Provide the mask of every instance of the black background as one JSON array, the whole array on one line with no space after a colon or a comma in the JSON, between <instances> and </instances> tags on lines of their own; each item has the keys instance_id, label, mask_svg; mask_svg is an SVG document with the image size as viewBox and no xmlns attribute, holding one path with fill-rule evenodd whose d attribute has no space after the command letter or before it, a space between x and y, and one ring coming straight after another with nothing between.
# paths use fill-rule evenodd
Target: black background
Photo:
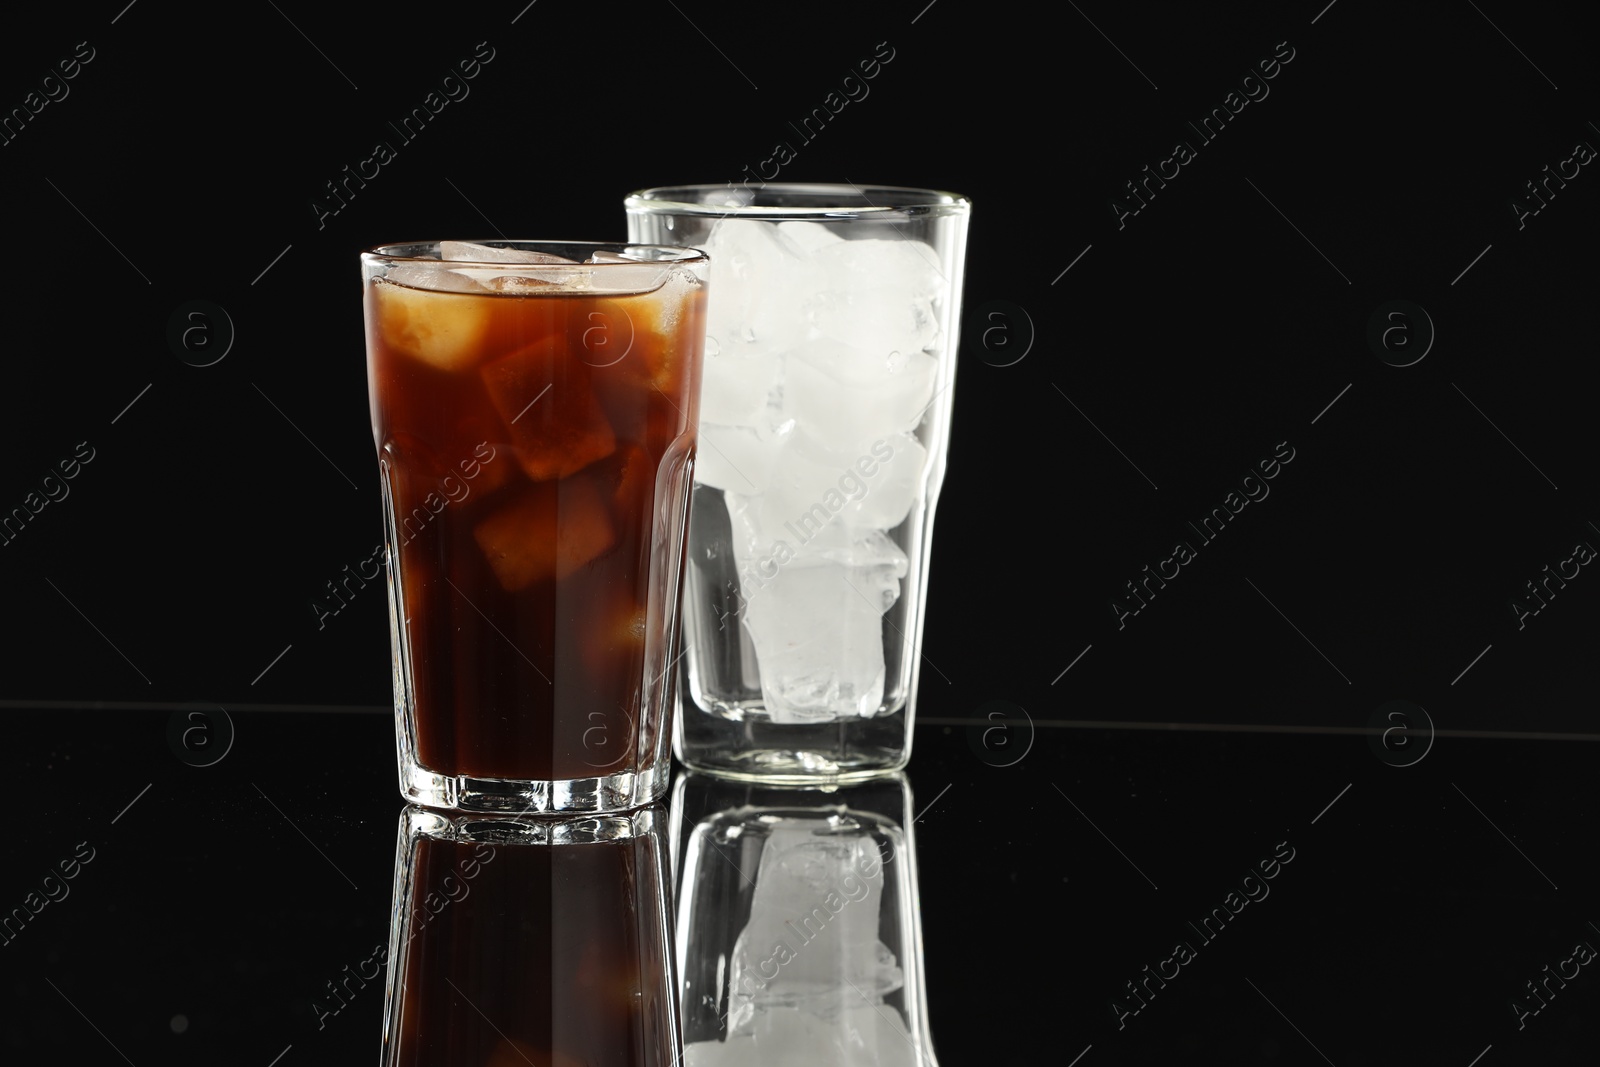
<instances>
[{"instance_id":1,"label":"black background","mask_svg":"<svg viewBox=\"0 0 1600 1067\"><path fill-rule=\"evenodd\" d=\"M181 10L143 0L6 14L0 104L7 114L85 40L94 58L0 148L0 201L8 206L6 373L0 386L0 513L11 514L82 441L95 458L0 550L6 628L0 671L14 809L0 907L7 910L86 837L107 855L1 953L7 1051L60 1050L70 1062L236 1062L336 1062L375 1053L380 993L318 1032L308 1005L320 983L384 937L395 812L386 605L376 582L320 627L311 600L382 537L364 370L356 252L377 243L445 236L620 240L623 195L645 185L736 180L790 143L780 179L936 186L972 198L964 336L928 602L914 782L921 802L942 798L919 826L934 1042L947 1063L1034 1056L1095 1062L1323 1063L1436 1062L1591 1063L1600 1045L1588 972L1520 1032L1508 1001L1591 928L1596 613L1588 567L1520 621L1511 603L1584 540L1600 545L1591 412L1594 195L1587 165L1520 224L1511 201L1600 132L1587 42L1564 10L1453 3L1007 6L936 2L742 9L673 2L335 9L269 3ZM1106 1002L1240 871L1284 839L1309 844L1253 930L1119 1032ZM1119 618L1112 602L1282 441L1295 459L1138 614ZM239 736L224 763L184 767L166 745L167 713L186 704L229 709ZM1363 733L1394 699L1425 708L1436 740L1424 763L1385 767ZM964 733L994 699L1025 708L1036 747L1007 769L976 759ZM1425 308L1436 336L1420 363L1392 367L1367 341L1374 312L1397 299ZM235 336L220 363L190 366L167 340L174 311L197 299L225 308ZM387 129L482 43L494 58L409 145ZM883 42L894 57L809 144L791 130ZM1188 130L1264 58L1294 55L1209 145ZM1111 202L1184 139L1198 155L1121 225ZM397 157L321 223L312 204L382 139ZM266 794L361 887L346 885L266 803Z\"/></svg>"}]
</instances>

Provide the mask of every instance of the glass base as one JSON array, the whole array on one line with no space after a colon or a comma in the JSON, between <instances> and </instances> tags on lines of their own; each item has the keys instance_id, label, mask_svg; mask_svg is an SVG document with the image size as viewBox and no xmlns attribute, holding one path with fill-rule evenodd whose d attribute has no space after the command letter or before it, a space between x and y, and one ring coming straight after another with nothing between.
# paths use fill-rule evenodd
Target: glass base
<instances>
[{"instance_id":1,"label":"glass base","mask_svg":"<svg viewBox=\"0 0 1600 1067\"><path fill-rule=\"evenodd\" d=\"M681 700L675 719L675 751L680 762L691 769L721 776L785 785L800 786L859 781L902 770L910 759L909 707L904 704L884 715L807 723L774 723L758 702L747 702L730 715L727 706L701 708L688 698L687 686L679 689Z\"/></svg>"},{"instance_id":2,"label":"glass base","mask_svg":"<svg viewBox=\"0 0 1600 1067\"><path fill-rule=\"evenodd\" d=\"M896 773L906 766L909 758L896 758L886 755L879 759L858 755L844 763L820 752L768 749L717 757L701 751L694 760L682 760L690 769L722 777L787 786L811 786L857 782Z\"/></svg>"},{"instance_id":3,"label":"glass base","mask_svg":"<svg viewBox=\"0 0 1600 1067\"><path fill-rule=\"evenodd\" d=\"M600 777L549 781L534 781L442 775L414 765L401 767L401 792L408 801L428 807L493 813L532 814L590 812L621 812L652 803L665 795L670 777L670 766L665 763L649 769Z\"/></svg>"}]
</instances>

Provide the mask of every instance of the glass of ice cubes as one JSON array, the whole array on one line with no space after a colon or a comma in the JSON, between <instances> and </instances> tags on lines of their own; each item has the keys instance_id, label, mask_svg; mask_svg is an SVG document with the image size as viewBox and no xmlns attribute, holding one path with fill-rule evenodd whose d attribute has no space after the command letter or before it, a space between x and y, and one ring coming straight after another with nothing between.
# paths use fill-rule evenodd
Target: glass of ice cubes
<instances>
[{"instance_id":1,"label":"glass of ice cubes","mask_svg":"<svg viewBox=\"0 0 1600 1067\"><path fill-rule=\"evenodd\" d=\"M680 760L697 769L798 784L822 778L844 780L901 768L909 761L934 507L944 473L970 201L952 193L897 187L769 183L684 186L642 190L626 198L630 240L697 247L711 254L711 277L684 597L675 745Z\"/></svg>"}]
</instances>

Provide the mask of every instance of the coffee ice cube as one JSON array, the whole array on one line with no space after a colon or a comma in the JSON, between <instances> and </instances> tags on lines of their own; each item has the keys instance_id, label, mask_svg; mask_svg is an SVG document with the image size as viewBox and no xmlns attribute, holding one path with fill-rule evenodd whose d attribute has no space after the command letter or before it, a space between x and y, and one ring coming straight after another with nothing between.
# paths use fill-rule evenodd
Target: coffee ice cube
<instances>
[{"instance_id":1,"label":"coffee ice cube","mask_svg":"<svg viewBox=\"0 0 1600 1067\"><path fill-rule=\"evenodd\" d=\"M616 445L615 435L584 374L570 364L565 338L553 335L486 364L479 373L503 425L504 436L516 446L517 457L528 477L537 481L565 477L612 453Z\"/></svg>"},{"instance_id":2,"label":"coffee ice cube","mask_svg":"<svg viewBox=\"0 0 1600 1067\"><path fill-rule=\"evenodd\" d=\"M652 509L650 505L655 488L658 464L652 462L648 453L638 446L630 444L620 448L605 470L604 482L612 487L611 497L613 505L619 516L648 516Z\"/></svg>"},{"instance_id":3,"label":"coffee ice cube","mask_svg":"<svg viewBox=\"0 0 1600 1067\"><path fill-rule=\"evenodd\" d=\"M575 642L592 677L597 679L625 664L634 669L642 669L647 632L647 611L636 591L626 586L607 588L575 605L571 615L571 632L582 637ZM601 732L589 736L596 744L602 742L608 756L619 751L626 741L619 729L626 724L630 729L637 716L637 706L632 697L627 705L614 709L621 715L611 716L608 708L605 720L596 719L584 725L600 725Z\"/></svg>"},{"instance_id":4,"label":"coffee ice cube","mask_svg":"<svg viewBox=\"0 0 1600 1067\"><path fill-rule=\"evenodd\" d=\"M597 368L615 368L615 372L667 395L677 395L679 377L686 372L689 354L704 344L703 331L679 328L684 315L699 316L704 314L705 286L687 269L666 264L639 265L650 277L633 274L634 268L615 268L615 281L596 280L597 291L611 293L636 284L637 290L588 303L569 329L569 342L584 363Z\"/></svg>"},{"instance_id":5,"label":"coffee ice cube","mask_svg":"<svg viewBox=\"0 0 1600 1067\"><path fill-rule=\"evenodd\" d=\"M669 264L649 264L624 258L617 260L590 260L607 265L602 268L587 273L589 291L637 294L652 292L661 287L675 270Z\"/></svg>"},{"instance_id":6,"label":"coffee ice cube","mask_svg":"<svg viewBox=\"0 0 1600 1067\"><path fill-rule=\"evenodd\" d=\"M490 324L490 301L468 293L484 293L484 287L451 271L418 265L399 265L374 284L373 293L380 337L387 347L447 372L470 367L479 358L480 346Z\"/></svg>"},{"instance_id":7,"label":"coffee ice cube","mask_svg":"<svg viewBox=\"0 0 1600 1067\"><path fill-rule=\"evenodd\" d=\"M381 277L385 281L418 289L442 292L483 292L488 290L470 277L440 264L428 262L410 262L391 265Z\"/></svg>"},{"instance_id":8,"label":"coffee ice cube","mask_svg":"<svg viewBox=\"0 0 1600 1067\"><path fill-rule=\"evenodd\" d=\"M606 498L590 477L527 485L513 493L474 527L474 537L503 589L517 592L541 580L564 578L608 551L617 540Z\"/></svg>"},{"instance_id":9,"label":"coffee ice cube","mask_svg":"<svg viewBox=\"0 0 1600 1067\"><path fill-rule=\"evenodd\" d=\"M566 286L575 276L575 272L559 269L546 271L480 266L484 264L556 265L575 264L579 261L544 252L459 241L441 241L440 254L444 262L463 262L475 265L451 268L450 272L473 280L488 290L510 292L530 292Z\"/></svg>"},{"instance_id":10,"label":"coffee ice cube","mask_svg":"<svg viewBox=\"0 0 1600 1067\"><path fill-rule=\"evenodd\" d=\"M462 241L440 241L440 258L445 261L460 261L478 263L576 263L577 261L549 253L526 249L505 247Z\"/></svg>"}]
</instances>

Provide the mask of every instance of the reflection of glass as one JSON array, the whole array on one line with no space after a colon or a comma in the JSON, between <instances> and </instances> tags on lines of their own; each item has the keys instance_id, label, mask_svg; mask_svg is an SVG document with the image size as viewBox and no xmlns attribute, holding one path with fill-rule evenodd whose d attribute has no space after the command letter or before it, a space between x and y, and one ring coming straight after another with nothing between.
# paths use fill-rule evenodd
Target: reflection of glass
<instances>
[{"instance_id":1,"label":"reflection of glass","mask_svg":"<svg viewBox=\"0 0 1600 1067\"><path fill-rule=\"evenodd\" d=\"M927 1023L910 788L903 774L831 790L775 788L691 773L679 781L671 804L677 891L677 954L686 1067L813 1067L935 1067Z\"/></svg>"},{"instance_id":2,"label":"reflection of glass","mask_svg":"<svg viewBox=\"0 0 1600 1067\"><path fill-rule=\"evenodd\" d=\"M557 820L439 813L410 806L401 816L390 946L383 1060L385 1067L583 1067L673 1067L680 1057L671 963L661 808L652 806L629 814Z\"/></svg>"}]
</instances>

